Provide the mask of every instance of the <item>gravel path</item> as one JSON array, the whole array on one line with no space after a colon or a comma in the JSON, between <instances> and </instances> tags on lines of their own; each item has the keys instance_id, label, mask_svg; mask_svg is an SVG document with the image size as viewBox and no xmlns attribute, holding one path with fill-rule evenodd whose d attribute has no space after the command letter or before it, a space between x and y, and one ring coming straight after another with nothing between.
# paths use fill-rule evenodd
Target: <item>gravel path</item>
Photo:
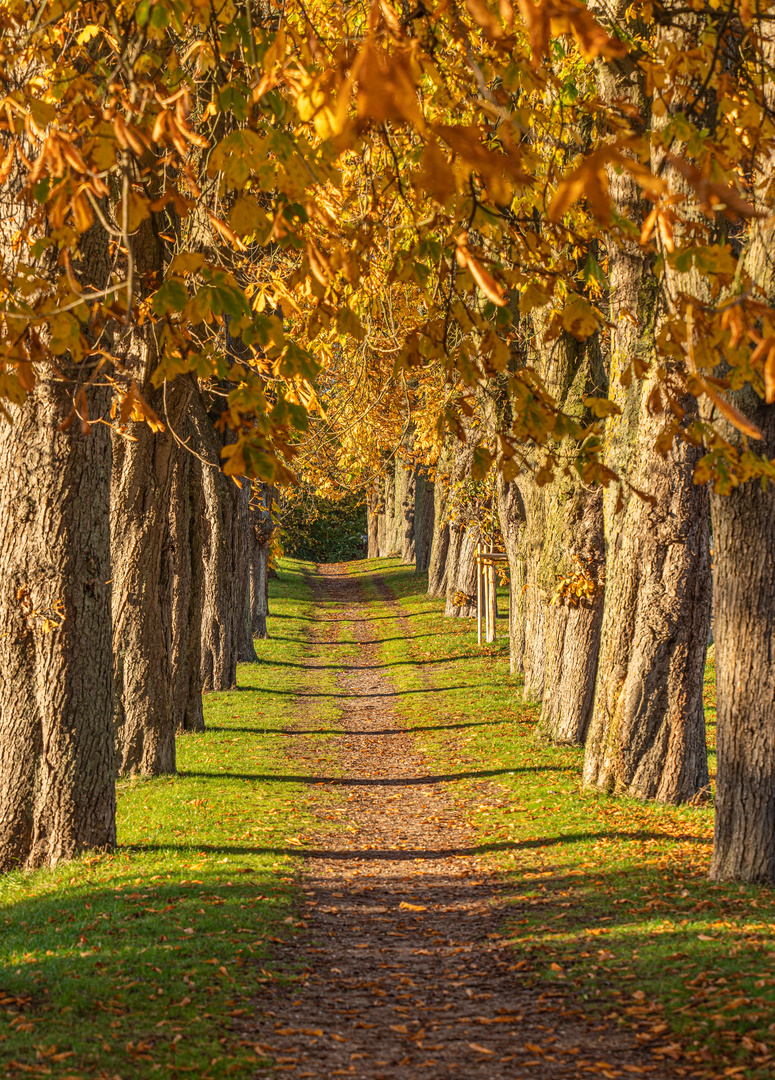
<instances>
[{"instance_id":1,"label":"gravel path","mask_svg":"<svg viewBox=\"0 0 775 1080\"><path fill-rule=\"evenodd\" d=\"M394 710L395 690L380 667L380 621L365 618L360 587L344 565L324 566L313 580L320 616L345 620L359 646L357 658L338 675L344 734L336 739L335 754L347 795L347 830L325 838L325 849L303 852L304 934L279 954L291 966L302 954L310 969L303 982L288 990L268 989L258 1004L257 1018L244 1024L241 1033L277 1064L257 1070L257 1078L283 1073L300 1078L356 1077L365 1080L463 1077L478 1080L509 1078L642 1077L664 1080L684 1072L669 1073L636 1043L630 1032L587 1020L573 999L559 991L536 991L517 950L500 935L508 886L488 868L486 855L477 853L475 836L448 797L443 780L434 777ZM322 648L330 628L323 620L315 635ZM305 756L303 734L292 740L300 759Z\"/></svg>"}]
</instances>

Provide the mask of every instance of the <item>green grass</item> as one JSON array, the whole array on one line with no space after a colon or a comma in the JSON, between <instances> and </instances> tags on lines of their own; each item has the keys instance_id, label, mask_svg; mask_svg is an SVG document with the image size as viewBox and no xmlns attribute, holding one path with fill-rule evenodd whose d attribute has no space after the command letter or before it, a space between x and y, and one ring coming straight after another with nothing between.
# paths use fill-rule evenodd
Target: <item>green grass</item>
<instances>
[{"instance_id":1,"label":"green grass","mask_svg":"<svg viewBox=\"0 0 775 1080\"><path fill-rule=\"evenodd\" d=\"M771 1076L775 1033L775 896L765 887L711 884L707 879L713 828L712 806L668 807L589 792L581 786L582 749L552 746L533 735L539 708L520 702L520 677L510 677L504 618L502 638L492 646L477 647L475 621L444 619L442 604L425 596L425 579L389 559L353 565L371 599L370 610L381 617L382 659L402 696L396 700L404 720L419 730L418 743L440 776L458 776L445 782L450 799L457 802L476 827L478 845L508 876L512 914L503 932L513 939L519 967L540 984L569 986L590 1007L656 1038L662 1054L676 1059L678 1068L711 1068L720 1075ZM376 568L384 574L406 620L384 619L387 612L367 574ZM709 664L705 686L712 770L715 764L715 670Z\"/></svg>"},{"instance_id":2,"label":"green grass","mask_svg":"<svg viewBox=\"0 0 775 1080\"><path fill-rule=\"evenodd\" d=\"M270 640L256 643L261 663L240 666L237 691L205 697L206 732L178 738L178 777L119 782L117 851L85 858L51 871L8 874L0 880L0 1063L3 1075L144 1078L150 1075L252 1076L257 1059L251 1045L241 1045L237 1028L260 984L276 977L271 960L274 941L294 935L296 874L292 852L312 820L308 809L314 791L287 762L288 738L280 729L306 717L294 705L294 693L328 690L333 686L333 670L306 672L301 665L313 613L303 564L289 559L272 585ZM330 728L337 716L334 698L314 699L314 720ZM326 649L326 663L336 662L342 649L334 644ZM312 746L320 759L327 760L323 735Z\"/></svg>"}]
</instances>

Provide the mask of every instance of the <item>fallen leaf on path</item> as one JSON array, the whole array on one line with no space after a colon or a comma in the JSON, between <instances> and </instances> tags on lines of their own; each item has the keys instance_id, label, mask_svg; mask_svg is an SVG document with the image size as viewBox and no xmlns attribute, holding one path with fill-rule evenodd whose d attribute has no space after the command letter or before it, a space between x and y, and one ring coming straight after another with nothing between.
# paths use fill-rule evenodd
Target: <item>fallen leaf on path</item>
<instances>
[{"instance_id":1,"label":"fallen leaf on path","mask_svg":"<svg viewBox=\"0 0 775 1080\"><path fill-rule=\"evenodd\" d=\"M426 911L427 907L423 905L416 905L403 901L399 904L399 908L404 910L419 911Z\"/></svg>"},{"instance_id":2,"label":"fallen leaf on path","mask_svg":"<svg viewBox=\"0 0 775 1080\"><path fill-rule=\"evenodd\" d=\"M490 1049L484 1047L476 1043L468 1043L468 1047L478 1052L490 1055L494 1053L494 1051Z\"/></svg>"}]
</instances>

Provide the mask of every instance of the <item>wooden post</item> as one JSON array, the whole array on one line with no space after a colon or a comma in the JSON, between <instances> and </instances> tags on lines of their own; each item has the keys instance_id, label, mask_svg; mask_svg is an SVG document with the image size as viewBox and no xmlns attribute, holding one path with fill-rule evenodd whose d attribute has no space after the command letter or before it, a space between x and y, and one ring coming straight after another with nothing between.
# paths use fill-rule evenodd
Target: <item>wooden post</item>
<instances>
[{"instance_id":1,"label":"wooden post","mask_svg":"<svg viewBox=\"0 0 775 1080\"><path fill-rule=\"evenodd\" d=\"M478 645L482 644L482 574L481 551L482 547L481 542L478 542L476 552L477 576L477 635Z\"/></svg>"},{"instance_id":2,"label":"wooden post","mask_svg":"<svg viewBox=\"0 0 775 1080\"><path fill-rule=\"evenodd\" d=\"M508 651L511 652L512 648L512 578L511 567L509 567L508 578Z\"/></svg>"},{"instance_id":3,"label":"wooden post","mask_svg":"<svg viewBox=\"0 0 775 1080\"><path fill-rule=\"evenodd\" d=\"M487 642L490 643L495 640L495 625L493 600L494 578L494 565L488 561L487 569L486 592L487 620Z\"/></svg>"}]
</instances>

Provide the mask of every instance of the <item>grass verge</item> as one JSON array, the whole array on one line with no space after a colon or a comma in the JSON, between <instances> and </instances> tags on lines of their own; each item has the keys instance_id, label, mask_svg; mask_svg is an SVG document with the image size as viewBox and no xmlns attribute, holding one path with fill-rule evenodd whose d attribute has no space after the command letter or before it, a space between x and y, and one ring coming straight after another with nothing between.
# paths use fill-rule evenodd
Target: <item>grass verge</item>
<instances>
[{"instance_id":1,"label":"grass verge","mask_svg":"<svg viewBox=\"0 0 775 1080\"><path fill-rule=\"evenodd\" d=\"M507 639L479 648L474 621L444 619L442 603L427 599L425 579L394 560L375 560L352 567L367 591L373 615L385 616L385 605L369 575L378 570L399 605L400 617L379 622L384 660L398 691L397 706L405 720L420 729L417 741L441 774L457 773L448 790L478 830L479 847L506 873L512 906L506 934L513 940L521 968L540 984L569 987L589 1008L632 1026L657 1059L668 1059L675 1075L772 1077L775 1045L775 897L764 887L709 883L707 876L712 840L712 806L667 807L590 792L581 787L582 749L539 742L534 733L539 708L520 701L520 677L509 676ZM708 665L705 689L712 771L715 764L715 671Z\"/></svg>"},{"instance_id":2,"label":"grass verge","mask_svg":"<svg viewBox=\"0 0 775 1080\"><path fill-rule=\"evenodd\" d=\"M110 854L85 857L51 871L9 874L0 879L0 1061L3 1076L52 1076L62 1078L145 1078L152 1075L211 1077L251 1077L258 1059L251 1044L240 1045L239 1017L247 1013L258 986L277 977L272 968L272 942L293 936L296 869L293 852L310 821L311 790L302 769L288 770L286 726L305 717L297 703L312 677L303 665L314 611L303 563L288 559L272 589L270 639L256 643L261 662L238 669L239 690L205 697L206 732L178 738L178 776L120 781L118 803L119 848ZM314 672L315 720L330 728L336 719L335 699L324 695L333 685L333 670ZM324 737L310 743L325 758Z\"/></svg>"}]
</instances>

